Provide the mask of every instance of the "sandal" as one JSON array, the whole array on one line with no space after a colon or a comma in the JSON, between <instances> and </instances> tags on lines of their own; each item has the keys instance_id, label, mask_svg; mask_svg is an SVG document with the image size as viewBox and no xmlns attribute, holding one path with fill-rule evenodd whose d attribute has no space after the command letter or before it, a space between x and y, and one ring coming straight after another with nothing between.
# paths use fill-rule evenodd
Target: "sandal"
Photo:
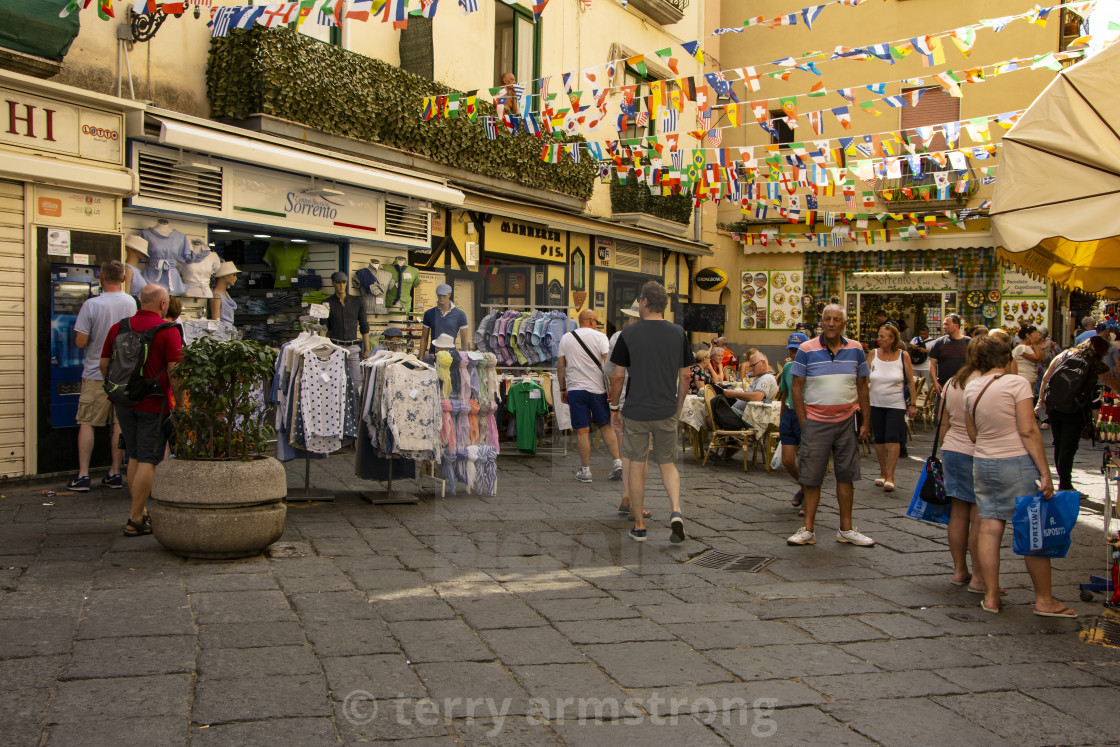
<instances>
[{"instance_id":1,"label":"sandal","mask_svg":"<svg viewBox=\"0 0 1120 747\"><path fill-rule=\"evenodd\" d=\"M989 608L985 605L983 600L981 600L980 605L981 609L986 612L993 614L1000 614L1000 607L993 608Z\"/></svg>"},{"instance_id":2,"label":"sandal","mask_svg":"<svg viewBox=\"0 0 1120 747\"><path fill-rule=\"evenodd\" d=\"M885 483L886 482L884 478L880 477L874 481L874 485L877 487L883 487Z\"/></svg>"},{"instance_id":3,"label":"sandal","mask_svg":"<svg viewBox=\"0 0 1120 747\"><path fill-rule=\"evenodd\" d=\"M1079 617L1078 613L1068 607L1064 606L1061 609L1053 612L1047 612L1041 611L1036 608L1032 611L1035 616L1075 619Z\"/></svg>"},{"instance_id":4,"label":"sandal","mask_svg":"<svg viewBox=\"0 0 1120 747\"><path fill-rule=\"evenodd\" d=\"M972 574L970 573L965 575L967 576L961 580L951 579L951 584L955 586L964 586L969 584L972 579Z\"/></svg>"},{"instance_id":5,"label":"sandal","mask_svg":"<svg viewBox=\"0 0 1120 747\"><path fill-rule=\"evenodd\" d=\"M968 592L974 594L983 595L987 592L983 589L979 589L972 587L970 584L967 588ZM1000 587L1000 596L1007 596L1007 589L1004 587Z\"/></svg>"},{"instance_id":6,"label":"sandal","mask_svg":"<svg viewBox=\"0 0 1120 747\"><path fill-rule=\"evenodd\" d=\"M895 488L894 482L890 481L884 481L883 485L885 492L893 492Z\"/></svg>"},{"instance_id":7,"label":"sandal","mask_svg":"<svg viewBox=\"0 0 1120 747\"><path fill-rule=\"evenodd\" d=\"M147 535L152 533L152 529L149 522L142 520L139 524L129 519L123 532L125 536L132 537Z\"/></svg>"}]
</instances>

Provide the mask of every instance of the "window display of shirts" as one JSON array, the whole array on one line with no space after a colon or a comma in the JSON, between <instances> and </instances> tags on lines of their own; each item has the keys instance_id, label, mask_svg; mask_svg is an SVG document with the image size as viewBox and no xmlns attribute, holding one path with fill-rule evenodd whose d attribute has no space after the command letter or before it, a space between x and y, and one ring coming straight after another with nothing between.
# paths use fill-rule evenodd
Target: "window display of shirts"
<instances>
[{"instance_id":1,"label":"window display of shirts","mask_svg":"<svg viewBox=\"0 0 1120 747\"><path fill-rule=\"evenodd\" d=\"M268 247L263 257L264 261L275 269L276 275L273 288L284 288L291 287L293 278L297 275L299 267L310 258L307 247L303 244L284 245L278 244L273 244Z\"/></svg>"},{"instance_id":2,"label":"window display of shirts","mask_svg":"<svg viewBox=\"0 0 1120 747\"><path fill-rule=\"evenodd\" d=\"M519 451L535 455L537 447L537 420L548 413L548 406L542 386L532 382L521 381L511 387L506 394L506 410L515 415L516 423L517 446Z\"/></svg>"},{"instance_id":3,"label":"window display of shirts","mask_svg":"<svg viewBox=\"0 0 1120 747\"><path fill-rule=\"evenodd\" d=\"M161 285L169 291L170 295L184 295L186 288L177 268L177 263L192 263L194 256L188 237L177 230L172 230L170 234L165 236L149 226L138 234L148 242L148 262L145 277L149 282Z\"/></svg>"},{"instance_id":4,"label":"window display of shirts","mask_svg":"<svg viewBox=\"0 0 1120 747\"><path fill-rule=\"evenodd\" d=\"M192 251L194 261L187 263L179 263L178 268L181 277L186 287L185 295L195 297L212 298L211 279L222 261L216 253L208 250L197 254Z\"/></svg>"},{"instance_id":5,"label":"window display of shirts","mask_svg":"<svg viewBox=\"0 0 1120 747\"><path fill-rule=\"evenodd\" d=\"M388 305L394 309L398 309L411 313L413 306L413 290L421 281L418 268L407 265L398 265L394 263L389 270L391 279L388 297Z\"/></svg>"},{"instance_id":6,"label":"window display of shirts","mask_svg":"<svg viewBox=\"0 0 1120 747\"><path fill-rule=\"evenodd\" d=\"M359 269L355 274L355 283L361 293L367 314L387 314L386 300L392 281L392 275L386 270L378 265L375 270L372 266Z\"/></svg>"}]
</instances>

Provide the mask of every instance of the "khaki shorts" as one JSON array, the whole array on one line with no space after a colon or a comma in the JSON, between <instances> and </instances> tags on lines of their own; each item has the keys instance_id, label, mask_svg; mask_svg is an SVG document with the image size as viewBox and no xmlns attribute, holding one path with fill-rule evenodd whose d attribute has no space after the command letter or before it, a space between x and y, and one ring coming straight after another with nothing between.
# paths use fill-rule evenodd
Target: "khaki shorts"
<instances>
[{"instance_id":1,"label":"khaki shorts","mask_svg":"<svg viewBox=\"0 0 1120 747\"><path fill-rule=\"evenodd\" d=\"M112 404L103 388L104 382L82 379L81 389L76 418L76 423L99 427L113 422L113 411Z\"/></svg>"},{"instance_id":2,"label":"khaki shorts","mask_svg":"<svg viewBox=\"0 0 1120 747\"><path fill-rule=\"evenodd\" d=\"M628 418L624 419L621 455L633 461L645 462L650 455L650 437L652 434L652 457L655 464L668 464L676 461L678 450L677 438L679 422L677 416L661 420L647 421L639 421Z\"/></svg>"},{"instance_id":3,"label":"khaki shorts","mask_svg":"<svg viewBox=\"0 0 1120 747\"><path fill-rule=\"evenodd\" d=\"M860 479L860 471L856 425L856 416L852 415L843 421L835 423L807 419L801 426L801 444L798 456L799 482L807 486L821 486L827 470L829 458L832 458L837 483L854 483Z\"/></svg>"}]
</instances>

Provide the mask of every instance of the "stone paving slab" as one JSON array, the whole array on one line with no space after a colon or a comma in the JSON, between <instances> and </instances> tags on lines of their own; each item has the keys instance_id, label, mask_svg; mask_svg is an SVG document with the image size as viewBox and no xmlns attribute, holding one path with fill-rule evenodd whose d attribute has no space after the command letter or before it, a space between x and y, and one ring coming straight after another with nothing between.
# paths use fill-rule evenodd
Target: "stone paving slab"
<instances>
[{"instance_id":1,"label":"stone paving slab","mask_svg":"<svg viewBox=\"0 0 1120 747\"><path fill-rule=\"evenodd\" d=\"M854 548L831 541L838 520L833 487L825 484L818 545L791 548L784 539L798 527L788 476L724 464L680 464L690 539L683 547L669 545L665 494L656 473L649 480L654 536L641 546L626 539L627 521L615 514L619 485L570 481L576 456L549 459L504 455L499 461L499 497L425 498L417 505L368 506L357 498L351 457L344 453L316 464L316 474L339 491L334 503L291 504L283 540L259 558L215 562L179 559L152 539L120 537L121 495L97 490L78 497L61 492L48 508L34 487L7 486L0 509L0 733L12 744L127 744L344 744L362 741L407 744L630 744L656 740L687 744L1092 744L1114 743L1120 651L1082 644L1075 633L1100 606L1078 601L1076 585L1101 570L1100 511L1086 503L1069 557L1053 561L1055 594L1084 615L1079 623L1031 616L1031 582L1004 536L1001 583L1009 588L1003 615L983 615L976 597L948 584L952 567L942 530L903 517L907 492L923 463L919 457L899 463L899 492L887 496L865 480L856 486L856 524L879 541L875 548ZM683 563L706 548L776 558L760 573L722 572ZM1084 444L1074 481L1100 503L1099 452ZM542 488L540 474L564 479ZM572 717L582 700L588 719ZM921 433L914 454L930 443Z\"/></svg>"}]
</instances>

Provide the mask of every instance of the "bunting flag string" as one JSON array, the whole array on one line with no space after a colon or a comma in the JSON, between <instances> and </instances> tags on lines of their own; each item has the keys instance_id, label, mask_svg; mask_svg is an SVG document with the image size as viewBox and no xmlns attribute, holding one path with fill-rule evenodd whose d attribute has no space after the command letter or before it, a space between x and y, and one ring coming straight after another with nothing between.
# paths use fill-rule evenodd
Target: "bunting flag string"
<instances>
[{"instance_id":1,"label":"bunting flag string","mask_svg":"<svg viewBox=\"0 0 1120 747\"><path fill-rule=\"evenodd\" d=\"M996 19L981 20L975 24L909 38L873 44L866 47L836 47L831 54L821 51L808 53L799 57L788 57L773 61L719 71L718 75L728 83L742 81L749 92L759 91L759 78L766 77L788 80L794 71L801 71L820 76L816 63L842 59L881 60L893 64L918 49L924 50L944 63L942 39L951 39L965 57L970 55L976 42L976 32L985 28L997 33L1013 21L1024 20L1034 23L1041 12L1048 13L1058 7L1038 8L1029 11ZM645 63L646 58L659 60L679 75L678 59L672 56L672 48L667 48L608 61L591 68L519 82L526 89L528 98L538 100L538 109L544 109L542 94L532 92L537 85L546 86L548 80L555 77L577 82L586 71L617 71L622 64L634 67L643 76L647 74ZM655 94L650 84L613 85L613 75L609 75L606 86L594 85L590 89L611 94L626 91L629 97ZM1097 0L1083 0L1061 8L1085 16L1095 7ZM692 57L703 58L701 41L681 42L681 47ZM780 70L759 73L758 68L778 66ZM763 25L748 19L743 26ZM501 88L492 88L491 95L497 96ZM834 0L833 4L851 4L840 0ZM716 32L728 33L725 28Z\"/></svg>"}]
</instances>

